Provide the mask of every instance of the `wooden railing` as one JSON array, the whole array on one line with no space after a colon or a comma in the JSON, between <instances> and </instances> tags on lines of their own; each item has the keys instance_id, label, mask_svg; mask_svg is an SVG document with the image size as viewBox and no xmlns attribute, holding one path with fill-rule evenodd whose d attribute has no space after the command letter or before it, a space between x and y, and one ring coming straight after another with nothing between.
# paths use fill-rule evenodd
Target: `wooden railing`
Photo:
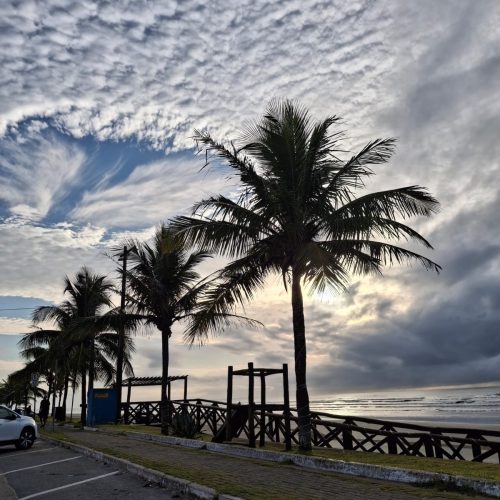
<instances>
[{"instance_id":1,"label":"wooden railing","mask_svg":"<svg viewBox=\"0 0 500 500\"><path fill-rule=\"evenodd\" d=\"M425 426L416 424L387 421L369 418L338 415L319 412L311 412L311 433L313 446L358 451L485 462L484 461L500 463L500 432L491 430ZM247 418L241 427L232 434L232 438L241 438L247 440L250 446L255 446L256 442L278 442L298 444L298 421L296 409L292 409L288 415L278 410L279 406L267 405L263 408L255 404L249 415L253 415L252 419ZM226 402L199 399L170 401L170 416L186 412L195 420L198 430L216 436L224 432L224 427L229 413ZM158 401L123 404L125 422L152 424L160 422L160 405ZM232 405L231 412L236 409L239 405Z\"/></svg>"}]
</instances>

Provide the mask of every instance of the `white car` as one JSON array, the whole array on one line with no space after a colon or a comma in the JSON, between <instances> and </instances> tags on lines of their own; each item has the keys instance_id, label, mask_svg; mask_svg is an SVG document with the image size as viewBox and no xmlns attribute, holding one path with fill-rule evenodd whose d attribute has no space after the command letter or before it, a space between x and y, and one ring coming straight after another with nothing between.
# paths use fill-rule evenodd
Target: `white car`
<instances>
[{"instance_id":1,"label":"white car","mask_svg":"<svg viewBox=\"0 0 500 500\"><path fill-rule=\"evenodd\" d=\"M0 405L0 446L14 444L17 449L25 450L30 448L33 444L35 440L39 437L37 425L34 419L28 416L22 416L2 405Z\"/></svg>"}]
</instances>

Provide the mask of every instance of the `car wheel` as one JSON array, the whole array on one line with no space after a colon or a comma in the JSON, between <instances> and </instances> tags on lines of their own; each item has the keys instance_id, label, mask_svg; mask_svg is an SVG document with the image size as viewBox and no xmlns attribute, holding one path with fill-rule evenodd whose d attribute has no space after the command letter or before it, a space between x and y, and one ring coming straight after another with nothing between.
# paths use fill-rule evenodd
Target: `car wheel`
<instances>
[{"instance_id":1,"label":"car wheel","mask_svg":"<svg viewBox=\"0 0 500 500\"><path fill-rule=\"evenodd\" d=\"M23 429L20 436L18 441L15 444L16 448L18 449L25 450L31 448L35 440L35 433L33 429L28 427Z\"/></svg>"}]
</instances>

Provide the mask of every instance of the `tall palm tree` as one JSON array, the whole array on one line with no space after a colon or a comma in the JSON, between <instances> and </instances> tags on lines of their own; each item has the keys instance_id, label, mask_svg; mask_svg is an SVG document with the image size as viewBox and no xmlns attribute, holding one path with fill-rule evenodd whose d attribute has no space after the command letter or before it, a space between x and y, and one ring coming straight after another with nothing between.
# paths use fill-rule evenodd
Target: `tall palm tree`
<instances>
[{"instance_id":1,"label":"tall palm tree","mask_svg":"<svg viewBox=\"0 0 500 500\"><path fill-rule=\"evenodd\" d=\"M73 281L66 277L64 292L70 297L58 306L44 306L35 310L32 321L36 325L49 320L58 327L54 330L36 330L25 335L20 344L25 349L43 345L50 347L50 356L53 363L58 359L57 371L61 373L67 365L64 391L66 395L70 378L75 379L74 369L78 368L82 394L81 423L86 426L87 373L88 375L88 390L93 389L94 379L100 379L107 385L112 382L114 375L114 367L112 362L117 358L118 335L113 332L105 331L101 319L107 313L106 309L112 306L110 295L113 289L112 283L103 276L96 275L83 266ZM130 354L133 350L132 340L127 335L124 354L124 367L126 372L132 376L133 372L130 362Z\"/></svg>"},{"instance_id":2,"label":"tall palm tree","mask_svg":"<svg viewBox=\"0 0 500 500\"><path fill-rule=\"evenodd\" d=\"M244 319L232 314L227 308L212 312L203 311L202 316L198 312L201 300L211 285L210 279L201 279L195 268L211 255L201 250L190 253L188 247L166 225L161 225L156 232L152 244L133 240L125 243L130 250L128 255L129 269L125 272L128 284L127 304L130 311L127 315L130 320L140 320L146 325L153 325L161 332L162 348L161 424L163 433L168 434L168 410L167 389L169 373L169 342L174 324L183 322L188 330L194 330L201 336L206 335L215 326L224 327L233 319Z\"/></svg>"},{"instance_id":3,"label":"tall palm tree","mask_svg":"<svg viewBox=\"0 0 500 500\"><path fill-rule=\"evenodd\" d=\"M267 276L274 272L282 274L285 289L291 288L295 360L296 394L300 448L311 449L310 413L306 374L306 340L302 289L305 284L310 291L343 290L348 286L350 274L380 273L383 265L416 260L428 269L440 270L439 266L424 256L392 244L391 240L413 240L427 248L432 248L428 241L401 221L413 216L429 216L438 209L438 202L423 187L411 186L368 194L356 198L353 191L364 186L364 180L374 173L371 166L388 162L394 151L395 139L380 139L370 142L359 152L346 161L339 159L341 133L331 129L340 119L334 115L320 122L313 121L306 109L289 100L275 100L270 103L263 118L245 130L237 147L232 143L226 145L213 139L208 132L195 132L195 140L208 159L216 157L226 162L241 185L239 196L234 200L221 195L208 198L195 205L192 217L179 216L173 222L173 227L182 234L186 242L233 259L221 272L226 281L213 294L211 308L242 302L252 297L255 291L263 286Z\"/></svg>"},{"instance_id":4,"label":"tall palm tree","mask_svg":"<svg viewBox=\"0 0 500 500\"><path fill-rule=\"evenodd\" d=\"M34 388L31 384L31 379L32 367L26 364L26 366L8 375L6 381L5 379L0 382L0 403L9 406L19 406L23 405L27 407L30 399L33 397L39 397L44 395L45 391L38 387Z\"/></svg>"}]
</instances>

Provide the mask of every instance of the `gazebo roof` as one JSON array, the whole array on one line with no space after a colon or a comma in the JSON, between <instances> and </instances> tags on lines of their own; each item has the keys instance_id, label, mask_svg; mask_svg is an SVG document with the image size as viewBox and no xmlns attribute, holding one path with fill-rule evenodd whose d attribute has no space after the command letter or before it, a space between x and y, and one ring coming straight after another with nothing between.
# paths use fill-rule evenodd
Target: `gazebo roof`
<instances>
[{"instance_id":1,"label":"gazebo roof","mask_svg":"<svg viewBox=\"0 0 500 500\"><path fill-rule=\"evenodd\" d=\"M256 376L265 376L283 373L283 369L265 368L253 368L253 374ZM241 369L239 370L235 370L233 371L233 375L242 375L247 376L251 373L249 369Z\"/></svg>"},{"instance_id":2,"label":"gazebo roof","mask_svg":"<svg viewBox=\"0 0 500 500\"><path fill-rule=\"evenodd\" d=\"M162 384L162 376L157 376L155 377L133 377L123 380L122 386L130 386L134 387L139 386L153 386ZM183 375L181 376L171 376L167 378L167 383L177 380L187 379L188 375Z\"/></svg>"}]
</instances>

